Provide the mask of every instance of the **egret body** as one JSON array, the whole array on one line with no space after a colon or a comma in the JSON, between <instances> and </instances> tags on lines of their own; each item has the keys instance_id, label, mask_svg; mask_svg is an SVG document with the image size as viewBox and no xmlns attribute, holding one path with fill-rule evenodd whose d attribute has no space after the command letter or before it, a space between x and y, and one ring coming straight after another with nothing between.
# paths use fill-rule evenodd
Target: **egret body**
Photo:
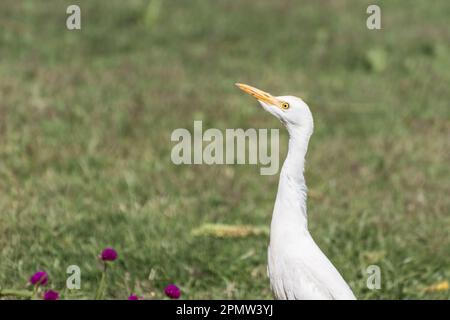
<instances>
[{"instance_id":1,"label":"egret body","mask_svg":"<svg viewBox=\"0 0 450 320\"><path fill-rule=\"evenodd\" d=\"M278 189L272 217L270 232L270 243L268 249L268 274L272 290L277 299L303 300L308 299L356 299L351 289L334 266L317 245L308 231L306 197L307 199L307 189L304 177L304 166L309 140L313 132L313 117L307 104L299 98L292 96L281 96L275 97L268 93L253 87L238 83L237 85L240 89L256 98L263 108L281 121L288 131L289 135L289 146L288 153L280 173Z\"/></svg>"}]
</instances>

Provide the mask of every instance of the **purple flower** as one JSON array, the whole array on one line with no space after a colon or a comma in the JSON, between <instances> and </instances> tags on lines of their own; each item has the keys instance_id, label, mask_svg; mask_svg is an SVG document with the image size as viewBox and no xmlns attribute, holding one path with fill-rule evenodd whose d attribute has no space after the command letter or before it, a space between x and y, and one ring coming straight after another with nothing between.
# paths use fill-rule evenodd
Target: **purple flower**
<instances>
[{"instance_id":1,"label":"purple flower","mask_svg":"<svg viewBox=\"0 0 450 320\"><path fill-rule=\"evenodd\" d=\"M139 300L139 297L137 295L133 294L131 294L128 298L128 300Z\"/></svg>"},{"instance_id":2,"label":"purple flower","mask_svg":"<svg viewBox=\"0 0 450 320\"><path fill-rule=\"evenodd\" d=\"M101 259L104 261L113 261L117 259L117 252L112 248L106 248L102 251L101 255Z\"/></svg>"},{"instance_id":3,"label":"purple flower","mask_svg":"<svg viewBox=\"0 0 450 320\"><path fill-rule=\"evenodd\" d=\"M48 276L46 272L44 271L37 271L39 272L35 272L30 278L30 283L34 285L45 285L48 281Z\"/></svg>"},{"instance_id":4,"label":"purple flower","mask_svg":"<svg viewBox=\"0 0 450 320\"><path fill-rule=\"evenodd\" d=\"M173 299L177 299L180 297L181 293L180 289L175 285L174 284L170 284L164 289L165 293L169 298Z\"/></svg>"},{"instance_id":5,"label":"purple flower","mask_svg":"<svg viewBox=\"0 0 450 320\"><path fill-rule=\"evenodd\" d=\"M59 298L59 293L55 291L51 290L49 290L45 292L43 297L45 301L46 300L58 300Z\"/></svg>"}]
</instances>

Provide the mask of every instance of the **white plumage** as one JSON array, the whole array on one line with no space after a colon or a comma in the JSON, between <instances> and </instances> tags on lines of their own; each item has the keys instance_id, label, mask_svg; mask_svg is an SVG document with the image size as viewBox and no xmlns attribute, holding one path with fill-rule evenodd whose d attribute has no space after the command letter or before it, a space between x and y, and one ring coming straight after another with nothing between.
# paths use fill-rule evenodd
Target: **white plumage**
<instances>
[{"instance_id":1,"label":"white plumage","mask_svg":"<svg viewBox=\"0 0 450 320\"><path fill-rule=\"evenodd\" d=\"M257 98L264 109L279 119L285 126L289 133L289 151L280 174L279 185L272 218L270 233L270 242L268 250L268 273L272 290L277 299L356 299L352 291L341 275L316 244L308 231L306 199L307 195L307 189L303 173L306 154L310 137L313 131L313 118L309 108L300 98L289 96L274 97L268 93L244 84L236 84L239 88Z\"/></svg>"}]
</instances>

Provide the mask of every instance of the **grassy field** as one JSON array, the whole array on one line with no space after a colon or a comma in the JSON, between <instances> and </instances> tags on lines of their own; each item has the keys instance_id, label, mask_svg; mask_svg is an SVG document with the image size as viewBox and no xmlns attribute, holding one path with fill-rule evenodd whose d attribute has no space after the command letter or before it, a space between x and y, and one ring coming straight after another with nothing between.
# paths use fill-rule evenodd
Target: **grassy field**
<instances>
[{"instance_id":1,"label":"grassy field","mask_svg":"<svg viewBox=\"0 0 450 320\"><path fill-rule=\"evenodd\" d=\"M1 0L0 5L0 286L24 288L31 273L41 268L50 272L51 286L59 290L65 286L67 265L76 264L82 269L82 290L64 294L72 298L92 298L100 273L96 255L106 246L114 246L120 254L111 275L107 298L122 299L134 291L148 298L162 298L165 285L173 282L181 287L184 299L272 299L266 274L267 234L233 238L196 235L192 231L205 223L269 227L279 176L261 176L256 165L172 165L170 132L177 128L192 128L194 120L203 120L203 128L281 128L281 158L286 154L287 134L276 119L265 112L233 85L237 81L251 84L278 95L299 95L311 106L316 125L307 157L306 177L309 188L309 226L314 238L347 280L359 299L449 299L449 291L430 292L426 287L450 279L450 4L447 0L425 1L376 1L382 7L382 30L370 31L366 27L368 1L221 0L39 1ZM74 2L82 6L82 31L68 31L65 26L66 7ZM374 263L382 269L382 289L366 289L366 267Z\"/></svg>"}]
</instances>

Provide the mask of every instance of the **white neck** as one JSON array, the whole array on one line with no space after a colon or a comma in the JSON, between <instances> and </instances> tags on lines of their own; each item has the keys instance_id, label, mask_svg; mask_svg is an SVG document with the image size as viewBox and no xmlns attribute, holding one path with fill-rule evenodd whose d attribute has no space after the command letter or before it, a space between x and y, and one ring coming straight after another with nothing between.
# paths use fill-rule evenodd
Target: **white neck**
<instances>
[{"instance_id":1,"label":"white neck","mask_svg":"<svg viewBox=\"0 0 450 320\"><path fill-rule=\"evenodd\" d=\"M280 175L278 190L272 219L271 234L280 232L280 236L291 230L297 234L303 230L307 232L307 209L306 205L307 189L303 173L304 171L305 158L312 130L307 128L295 128L289 130L289 147L287 156L282 168Z\"/></svg>"},{"instance_id":2,"label":"white neck","mask_svg":"<svg viewBox=\"0 0 450 320\"><path fill-rule=\"evenodd\" d=\"M288 127L289 135L289 150L281 171L277 195L272 218L268 256L268 268L272 286L277 297L283 299L355 299L351 290L340 274L315 243L308 230L306 201L307 195L307 189L303 173L306 154L310 137L312 133L312 127ZM308 290L313 287L319 290ZM307 277L313 273L313 277Z\"/></svg>"}]
</instances>

